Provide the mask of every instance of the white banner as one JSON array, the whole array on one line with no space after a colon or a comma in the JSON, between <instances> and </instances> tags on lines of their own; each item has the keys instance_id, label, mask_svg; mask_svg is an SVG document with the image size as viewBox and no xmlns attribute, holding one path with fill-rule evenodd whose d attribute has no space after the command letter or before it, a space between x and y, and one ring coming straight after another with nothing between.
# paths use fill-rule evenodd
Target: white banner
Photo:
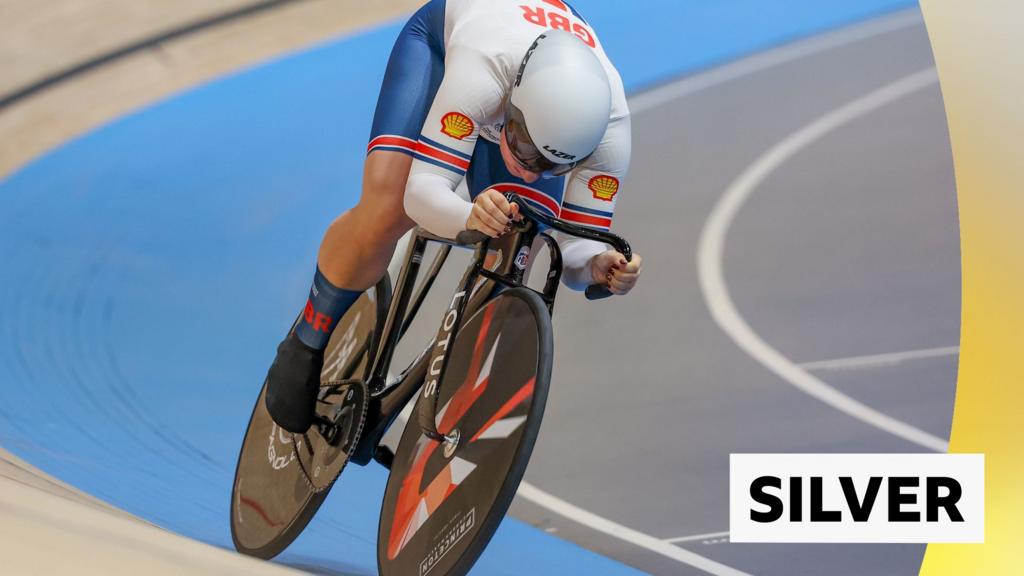
<instances>
[{"instance_id":1,"label":"white banner","mask_svg":"<svg viewBox=\"0 0 1024 576\"><path fill-rule=\"evenodd\" d=\"M731 454L730 459L730 541L770 543L792 542L875 543L980 543L984 541L984 456L980 454Z\"/></svg>"}]
</instances>

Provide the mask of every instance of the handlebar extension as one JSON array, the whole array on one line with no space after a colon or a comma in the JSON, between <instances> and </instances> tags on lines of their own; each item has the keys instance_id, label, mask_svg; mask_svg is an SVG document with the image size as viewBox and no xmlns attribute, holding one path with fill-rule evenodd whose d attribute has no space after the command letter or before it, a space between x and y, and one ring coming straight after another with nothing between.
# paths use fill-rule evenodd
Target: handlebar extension
<instances>
[{"instance_id":1,"label":"handlebar extension","mask_svg":"<svg viewBox=\"0 0 1024 576\"><path fill-rule=\"evenodd\" d=\"M610 232L606 232L570 223L555 217L539 212L515 193L508 192L504 194L509 203L516 203L519 207L519 213L524 217L538 224L543 225L571 236L593 240L609 244L624 256L627 262L632 261L632 249L626 240ZM489 237L480 231L466 230L459 233L455 239L456 243L466 246L477 244ZM585 289L585 295L588 300L597 300L613 295L605 285L593 284Z\"/></svg>"}]
</instances>

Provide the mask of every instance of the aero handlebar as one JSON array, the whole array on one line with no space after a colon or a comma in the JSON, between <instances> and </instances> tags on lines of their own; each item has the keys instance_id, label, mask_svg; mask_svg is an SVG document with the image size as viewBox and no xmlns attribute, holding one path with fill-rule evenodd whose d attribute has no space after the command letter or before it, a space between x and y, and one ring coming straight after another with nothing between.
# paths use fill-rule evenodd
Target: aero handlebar
<instances>
[{"instance_id":1,"label":"aero handlebar","mask_svg":"<svg viewBox=\"0 0 1024 576\"><path fill-rule=\"evenodd\" d=\"M627 241L613 233L601 231L571 223L543 213L534 208L515 193L505 193L506 201L518 204L520 215L536 223L572 236L605 243L610 245L623 255L628 263L632 259L632 251ZM459 233L455 239L456 243L463 245L474 245L488 238L483 232L466 230ZM607 297L612 294L607 287L601 284L593 284L586 289L585 294L588 300L595 300Z\"/></svg>"}]
</instances>

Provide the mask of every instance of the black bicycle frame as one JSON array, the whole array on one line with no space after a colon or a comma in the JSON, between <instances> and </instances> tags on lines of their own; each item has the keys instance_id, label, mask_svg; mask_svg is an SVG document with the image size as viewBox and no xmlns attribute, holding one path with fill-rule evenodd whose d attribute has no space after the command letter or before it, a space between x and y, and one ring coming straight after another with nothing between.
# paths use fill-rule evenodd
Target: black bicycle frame
<instances>
[{"instance_id":1,"label":"black bicycle frame","mask_svg":"<svg viewBox=\"0 0 1024 576\"><path fill-rule=\"evenodd\" d=\"M371 366L367 383L371 396L362 438L349 460L363 466L376 456L387 466L389 457L377 453L380 440L403 408L422 386L426 400L417 412L417 423L428 437L443 442L446 437L436 430L437 388L443 377L450 354L450 347L467 312L472 312L485 303L496 286L522 287L534 241L539 236L548 247L550 258L549 269L543 291L537 292L552 311L562 271L562 258L557 242L539 227L544 226L570 235L604 242L613 246L629 260L633 257L628 243L616 235L572 224L539 212L515 194L507 193L507 200L518 204L522 218L514 227L515 234L498 241L497 249L503 256L499 271L487 270L484 265L493 239L479 233L464 233L454 240L437 236L416 228L385 319L378 323L378 346L370 348ZM423 352L388 386L387 374L396 348L437 276L452 246L475 248L475 253L443 318L438 334ZM441 243L442 248L424 279L414 300L412 294L428 242ZM593 285L588 291L588 297L603 297L598 293L592 294ZM489 282L478 283L481 277Z\"/></svg>"}]
</instances>

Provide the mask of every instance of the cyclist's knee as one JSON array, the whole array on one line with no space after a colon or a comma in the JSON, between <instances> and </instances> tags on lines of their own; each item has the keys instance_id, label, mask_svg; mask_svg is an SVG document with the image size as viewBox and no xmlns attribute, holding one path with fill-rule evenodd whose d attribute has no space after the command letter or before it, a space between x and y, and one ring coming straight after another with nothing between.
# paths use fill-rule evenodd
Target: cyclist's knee
<instances>
[{"instance_id":1,"label":"cyclist's knee","mask_svg":"<svg viewBox=\"0 0 1024 576\"><path fill-rule=\"evenodd\" d=\"M367 158L364 164L362 195L364 199L401 203L412 160L411 156L403 153L387 151L374 151Z\"/></svg>"},{"instance_id":2,"label":"cyclist's knee","mask_svg":"<svg viewBox=\"0 0 1024 576\"><path fill-rule=\"evenodd\" d=\"M358 218L364 230L369 234L377 238L390 241L396 240L414 225L405 213L400 201L396 202L361 202L353 211L353 215Z\"/></svg>"},{"instance_id":3,"label":"cyclist's knee","mask_svg":"<svg viewBox=\"0 0 1024 576\"><path fill-rule=\"evenodd\" d=\"M399 237L414 224L405 213L403 198L411 160L408 155L392 152L374 152L367 159L364 169L362 195L356 211L360 213L360 218L370 227L382 235Z\"/></svg>"}]
</instances>

